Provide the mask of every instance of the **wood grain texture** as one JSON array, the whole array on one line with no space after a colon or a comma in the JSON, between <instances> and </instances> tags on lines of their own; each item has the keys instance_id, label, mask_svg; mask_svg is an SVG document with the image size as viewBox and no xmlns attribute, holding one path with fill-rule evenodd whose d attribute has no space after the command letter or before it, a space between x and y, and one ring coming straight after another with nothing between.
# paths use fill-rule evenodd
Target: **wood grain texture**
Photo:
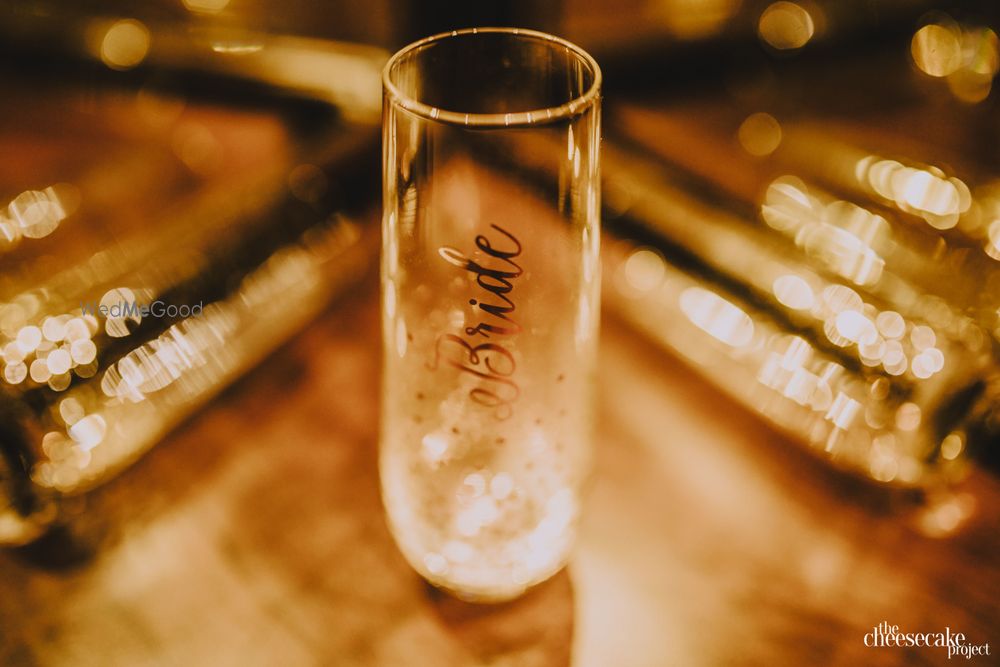
<instances>
[{"instance_id":1,"label":"wood grain texture","mask_svg":"<svg viewBox=\"0 0 1000 667\"><path fill-rule=\"evenodd\" d=\"M173 435L124 476L93 495L79 511L75 531L93 543L94 556L71 567L45 568L31 562L46 553L0 553L0 665L407 665L596 666L946 664L941 649L865 649L862 638L883 619L909 630L936 631L948 626L973 640L1000 642L1000 485L980 476L968 483L979 513L960 535L940 541L924 537L911 526L918 507L847 482L719 397L691 373L611 319L603 327L598 455L580 546L568 570L516 602L494 607L463 604L425 586L397 553L383 521L376 470L379 355L377 298L374 277L355 296L337 306Z\"/></svg>"}]
</instances>

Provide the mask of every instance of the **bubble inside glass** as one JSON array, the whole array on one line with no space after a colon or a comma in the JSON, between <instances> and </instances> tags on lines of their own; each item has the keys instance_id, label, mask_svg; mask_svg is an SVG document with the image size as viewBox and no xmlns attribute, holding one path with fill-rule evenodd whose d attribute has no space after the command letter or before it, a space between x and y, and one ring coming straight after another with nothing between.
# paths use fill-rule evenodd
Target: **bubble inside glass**
<instances>
[{"instance_id":1,"label":"bubble inside glass","mask_svg":"<svg viewBox=\"0 0 1000 667\"><path fill-rule=\"evenodd\" d=\"M591 456L593 374L599 309L599 209L600 70L592 57L568 42L540 32L510 29L472 29L438 35L408 46L391 58L384 71L384 205L382 267L383 380L380 467L383 497L392 533L409 563L426 579L469 600L510 599L562 569L575 539L581 493ZM557 165L558 180L534 178L531 166L511 160L511 142L529 142L540 160Z\"/></svg>"}]
</instances>

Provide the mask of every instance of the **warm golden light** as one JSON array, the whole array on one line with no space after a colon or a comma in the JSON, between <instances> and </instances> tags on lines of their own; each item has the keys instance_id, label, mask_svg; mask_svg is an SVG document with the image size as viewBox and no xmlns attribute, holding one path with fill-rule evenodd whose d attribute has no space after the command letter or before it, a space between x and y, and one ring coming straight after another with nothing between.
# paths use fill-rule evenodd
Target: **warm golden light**
<instances>
[{"instance_id":1,"label":"warm golden light","mask_svg":"<svg viewBox=\"0 0 1000 667\"><path fill-rule=\"evenodd\" d=\"M20 232L16 223L8 218L4 213L0 212L0 253L8 251L18 243L21 237Z\"/></svg>"},{"instance_id":2,"label":"warm golden light","mask_svg":"<svg viewBox=\"0 0 1000 667\"><path fill-rule=\"evenodd\" d=\"M103 62L112 69L125 70L133 68L140 64L146 57L150 44L150 32L143 23L134 19L124 19L114 23L106 32L100 46L100 56Z\"/></svg>"},{"instance_id":3,"label":"warm golden light","mask_svg":"<svg viewBox=\"0 0 1000 667\"><path fill-rule=\"evenodd\" d=\"M814 34L815 28L813 18L807 10L800 5L793 2L780 1L773 3L765 9L760 18L758 26L758 31L761 39L771 46L780 50L797 49L802 47L810 41Z\"/></svg>"},{"instance_id":4,"label":"warm golden light","mask_svg":"<svg viewBox=\"0 0 1000 667\"><path fill-rule=\"evenodd\" d=\"M810 196L804 183L801 179L793 176L784 176L777 179L768 186L761 210L761 214L765 222L771 227L780 231L794 233L805 221L816 218L820 204L816 199Z\"/></svg>"},{"instance_id":5,"label":"warm golden light","mask_svg":"<svg viewBox=\"0 0 1000 667\"><path fill-rule=\"evenodd\" d=\"M992 87L992 75L988 76L976 73L968 69L963 68L950 75L947 79L948 88L957 99L967 103L973 104L983 101L988 97Z\"/></svg>"},{"instance_id":6,"label":"warm golden light","mask_svg":"<svg viewBox=\"0 0 1000 667\"><path fill-rule=\"evenodd\" d=\"M183 0L184 6L190 11L198 13L218 13L228 6L230 0Z\"/></svg>"},{"instance_id":7,"label":"warm golden light","mask_svg":"<svg viewBox=\"0 0 1000 667\"><path fill-rule=\"evenodd\" d=\"M976 500L971 494L963 493L953 495L949 494L942 498L933 500L921 513L917 522L917 526L926 536L938 538L945 537L953 533L971 517L976 508Z\"/></svg>"},{"instance_id":8,"label":"warm golden light","mask_svg":"<svg viewBox=\"0 0 1000 667\"><path fill-rule=\"evenodd\" d=\"M87 372L81 367L96 360L97 350L91 339L93 332L77 310L75 318L71 313L41 318L41 326L30 324L22 326L15 331L8 327L4 328L3 334L7 339L2 348L2 356L5 364L4 379L9 385L19 385L29 379L36 385L47 385L55 391L63 391L70 385L71 371L75 371L79 377L85 377ZM7 304L2 307L8 314L7 324L27 320L27 313L22 309L13 308L14 304Z\"/></svg>"},{"instance_id":9,"label":"warm golden light","mask_svg":"<svg viewBox=\"0 0 1000 667\"><path fill-rule=\"evenodd\" d=\"M874 343L877 335L874 324L858 311L852 310L846 310L838 314L834 320L836 329L840 336L846 339L852 343L861 344Z\"/></svg>"},{"instance_id":10,"label":"warm golden light","mask_svg":"<svg viewBox=\"0 0 1000 667\"><path fill-rule=\"evenodd\" d=\"M858 162L855 169L855 177L862 186L896 205L900 210L921 217L933 228L941 230L950 229L956 226L962 214L969 210L972 203L971 191L963 181L955 177L947 177L944 171L934 166L918 167L908 167L897 161L871 156L867 156Z\"/></svg>"},{"instance_id":11,"label":"warm golden light","mask_svg":"<svg viewBox=\"0 0 1000 667\"><path fill-rule=\"evenodd\" d=\"M799 276L792 274L788 274L775 279L773 286L773 293L780 303L795 310L808 310L812 308L815 302L815 296L809 284Z\"/></svg>"},{"instance_id":12,"label":"warm golden light","mask_svg":"<svg viewBox=\"0 0 1000 667\"><path fill-rule=\"evenodd\" d=\"M933 329L925 325L916 325L911 330L910 337L911 343L916 350L922 351L932 347L936 344L936 335Z\"/></svg>"},{"instance_id":13,"label":"warm golden light","mask_svg":"<svg viewBox=\"0 0 1000 667\"><path fill-rule=\"evenodd\" d=\"M851 428L854 421L862 409L861 403L843 392L839 392L834 399L824 418L832 423L839 429L845 431Z\"/></svg>"},{"instance_id":14,"label":"warm golden light","mask_svg":"<svg viewBox=\"0 0 1000 667\"><path fill-rule=\"evenodd\" d=\"M1000 41L992 29L982 27L963 31L963 52L965 68L976 74L991 77L997 74L1000 69Z\"/></svg>"},{"instance_id":15,"label":"warm golden light","mask_svg":"<svg viewBox=\"0 0 1000 667\"><path fill-rule=\"evenodd\" d=\"M445 460L445 457L449 449L449 445L447 437L438 433L430 433L421 438L423 456L429 464L435 465Z\"/></svg>"},{"instance_id":16,"label":"warm golden light","mask_svg":"<svg viewBox=\"0 0 1000 667\"><path fill-rule=\"evenodd\" d=\"M923 27L914 34L911 43L911 54L917 67L930 76L943 77L955 72L962 65L961 32L956 25L931 24Z\"/></svg>"},{"instance_id":17,"label":"warm golden light","mask_svg":"<svg viewBox=\"0 0 1000 667\"><path fill-rule=\"evenodd\" d=\"M5 210L0 209L0 253L11 250L20 243L23 238L32 239L40 239L52 234L66 218L74 212L79 202L79 192L75 187L68 184L58 184L39 191L31 190L23 192L10 201Z\"/></svg>"},{"instance_id":18,"label":"warm golden light","mask_svg":"<svg viewBox=\"0 0 1000 667\"><path fill-rule=\"evenodd\" d=\"M876 318L876 324L881 334L888 339L898 339L902 338L906 330L906 324L904 318L897 312L887 310L880 312Z\"/></svg>"},{"instance_id":19,"label":"warm golden light","mask_svg":"<svg viewBox=\"0 0 1000 667\"><path fill-rule=\"evenodd\" d=\"M858 285L873 285L880 280L886 262L871 245L889 236L889 228L884 218L850 202L828 198L822 200L809 192L804 182L796 177L783 176L769 184L761 209L761 216L768 225L793 239L796 245L807 255L841 276Z\"/></svg>"},{"instance_id":20,"label":"warm golden light","mask_svg":"<svg viewBox=\"0 0 1000 667\"><path fill-rule=\"evenodd\" d=\"M993 79L1000 67L1000 49L996 32L987 28L977 28L964 31L962 44L963 62L962 67L947 78L949 89L956 98L964 102L972 104L983 101L990 95Z\"/></svg>"},{"instance_id":21,"label":"warm golden light","mask_svg":"<svg viewBox=\"0 0 1000 667\"><path fill-rule=\"evenodd\" d=\"M166 94L150 86L146 86L138 90L135 99L136 111L142 120L151 127L158 129L167 128L178 120L186 108L186 101L181 97Z\"/></svg>"},{"instance_id":22,"label":"warm golden light","mask_svg":"<svg viewBox=\"0 0 1000 667\"><path fill-rule=\"evenodd\" d=\"M845 285L833 284L824 288L813 312L819 319L825 319L836 316L845 311L863 311L864 303L858 293Z\"/></svg>"},{"instance_id":23,"label":"warm golden light","mask_svg":"<svg viewBox=\"0 0 1000 667\"><path fill-rule=\"evenodd\" d=\"M106 420L99 414L91 414L80 419L71 425L67 430L71 438L85 451L89 451L101 443L104 439L107 428Z\"/></svg>"},{"instance_id":24,"label":"warm golden light","mask_svg":"<svg viewBox=\"0 0 1000 667\"><path fill-rule=\"evenodd\" d=\"M964 440L961 434L957 433L952 433L945 437L941 446L941 456L947 460L953 460L957 458L964 448Z\"/></svg>"},{"instance_id":25,"label":"warm golden light","mask_svg":"<svg viewBox=\"0 0 1000 667\"><path fill-rule=\"evenodd\" d=\"M911 41L911 54L918 69L932 77L945 77L950 91L959 100L972 104L980 102L987 98L991 90L993 78L1000 67L1000 48L996 34L990 28L961 26L945 15L937 22L921 27Z\"/></svg>"},{"instance_id":26,"label":"warm golden light","mask_svg":"<svg viewBox=\"0 0 1000 667\"><path fill-rule=\"evenodd\" d=\"M732 347L743 347L751 342L754 332L754 325L752 320L743 310L714 293L698 287L690 287L680 295L680 309L696 326L720 341Z\"/></svg>"},{"instance_id":27,"label":"warm golden light","mask_svg":"<svg viewBox=\"0 0 1000 667\"><path fill-rule=\"evenodd\" d=\"M33 352L37 349L42 340L41 330L36 326L30 325L22 328L17 335L17 343L23 353L26 354Z\"/></svg>"},{"instance_id":28,"label":"warm golden light","mask_svg":"<svg viewBox=\"0 0 1000 667\"><path fill-rule=\"evenodd\" d=\"M760 157L768 155L774 152L780 144L782 136L780 124L771 114L760 112L751 115L745 119L738 129L737 137L742 147L752 155Z\"/></svg>"},{"instance_id":29,"label":"warm golden light","mask_svg":"<svg viewBox=\"0 0 1000 667\"><path fill-rule=\"evenodd\" d=\"M28 238L41 238L52 233L66 214L51 188L45 192L29 191L21 194L10 203L9 210L11 219L17 222L23 235Z\"/></svg>"},{"instance_id":30,"label":"warm golden light","mask_svg":"<svg viewBox=\"0 0 1000 667\"><path fill-rule=\"evenodd\" d=\"M984 248L986 254L995 260L1000 261L1000 220L993 220L989 225L987 229L987 239Z\"/></svg>"},{"instance_id":31,"label":"warm golden light","mask_svg":"<svg viewBox=\"0 0 1000 667\"><path fill-rule=\"evenodd\" d=\"M182 123L174 130L172 145L174 152L181 161L194 172L203 175L210 175L218 170L223 162L222 147L220 142L212 131L203 125L196 123Z\"/></svg>"},{"instance_id":32,"label":"warm golden light","mask_svg":"<svg viewBox=\"0 0 1000 667\"><path fill-rule=\"evenodd\" d=\"M932 412L919 390L909 395L913 387L946 370L951 349L933 327L913 321L893 310L880 310L848 286L826 282L812 274L783 273L774 278L771 289L783 315L818 330L792 332L774 322L767 312L717 291L713 285L683 271L654 253L646 259L659 258L664 266L639 292L623 277L628 259L636 254L636 249L609 251L609 257L621 252L607 280L623 298L612 303L642 330L691 361L715 383L763 415L798 434L836 462L846 462L878 482L908 486L925 482L932 465L927 456L939 442L929 443ZM802 190L789 184L783 194L793 201L807 201ZM954 437L945 451L956 460L961 455ZM816 334L827 340L815 343L806 337ZM861 364L841 363L852 357ZM942 454L941 461L953 461Z\"/></svg>"},{"instance_id":33,"label":"warm golden light","mask_svg":"<svg viewBox=\"0 0 1000 667\"><path fill-rule=\"evenodd\" d=\"M224 42L220 41L213 43L211 47L214 52L223 54L238 55L245 55L260 52L263 48L263 44L258 42Z\"/></svg>"},{"instance_id":34,"label":"warm golden light","mask_svg":"<svg viewBox=\"0 0 1000 667\"><path fill-rule=\"evenodd\" d=\"M684 39L702 38L719 32L739 8L740 0L661 0L653 5L658 16L667 26L672 34Z\"/></svg>"},{"instance_id":35,"label":"warm golden light","mask_svg":"<svg viewBox=\"0 0 1000 667\"><path fill-rule=\"evenodd\" d=\"M28 375L28 367L22 362L8 362L4 369L4 378L7 383L14 385L19 384L25 380Z\"/></svg>"},{"instance_id":36,"label":"warm golden light","mask_svg":"<svg viewBox=\"0 0 1000 667\"><path fill-rule=\"evenodd\" d=\"M50 407L55 429L45 434L42 445L46 456L33 467L32 478L38 485L61 491L77 491L100 482L105 476L128 463L154 442L172 423L237 371L251 350L260 350L262 334L279 323L288 332L317 311L329 286L318 278L332 256L358 240L356 229L345 223L324 234L316 234L315 241L279 250L235 287L232 297L206 305L201 315L179 320L158 336L117 356L98 374L98 348L92 337L101 334L100 322L92 315L75 311L41 318L42 326L23 325L3 348L5 361L4 378L12 384L30 381L64 394ZM102 302L111 305L123 299L149 300L148 289L119 288L108 290ZM11 363L15 357L25 355L23 348L37 344L25 358L30 364L30 376L24 360ZM71 377L84 379L70 387Z\"/></svg>"},{"instance_id":37,"label":"warm golden light","mask_svg":"<svg viewBox=\"0 0 1000 667\"><path fill-rule=\"evenodd\" d=\"M85 409L81 402L76 398L70 397L60 401L58 410L60 417L67 426L71 426L82 419L85 415Z\"/></svg>"},{"instance_id":38,"label":"warm golden light","mask_svg":"<svg viewBox=\"0 0 1000 667\"><path fill-rule=\"evenodd\" d=\"M631 254L625 264L624 276L630 287L639 292L646 292L653 289L660 284L664 274L664 260L656 251L644 248L636 251Z\"/></svg>"},{"instance_id":39,"label":"warm golden light","mask_svg":"<svg viewBox=\"0 0 1000 667\"><path fill-rule=\"evenodd\" d=\"M31 378L35 383L42 384L47 383L52 376L51 371L46 363L45 359L38 358L33 361L29 368L29 373Z\"/></svg>"}]
</instances>

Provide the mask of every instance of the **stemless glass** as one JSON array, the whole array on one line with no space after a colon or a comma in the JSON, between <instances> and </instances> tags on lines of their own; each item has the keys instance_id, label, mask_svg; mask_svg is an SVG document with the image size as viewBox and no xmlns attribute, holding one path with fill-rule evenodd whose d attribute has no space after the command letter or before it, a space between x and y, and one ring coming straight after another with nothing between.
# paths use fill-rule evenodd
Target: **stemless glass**
<instances>
[{"instance_id":1,"label":"stemless glass","mask_svg":"<svg viewBox=\"0 0 1000 667\"><path fill-rule=\"evenodd\" d=\"M565 564L575 537L582 487L590 465L595 356L599 307L599 216L600 70L591 56L563 39L530 30L482 28L440 34L412 44L391 57L383 73L384 202L382 272L383 375L380 468L383 497L392 533L409 563L430 582L471 600L507 600L553 575ZM557 166L558 179L533 179L530 166L512 160L511 142L532 141L539 159Z\"/></svg>"}]
</instances>

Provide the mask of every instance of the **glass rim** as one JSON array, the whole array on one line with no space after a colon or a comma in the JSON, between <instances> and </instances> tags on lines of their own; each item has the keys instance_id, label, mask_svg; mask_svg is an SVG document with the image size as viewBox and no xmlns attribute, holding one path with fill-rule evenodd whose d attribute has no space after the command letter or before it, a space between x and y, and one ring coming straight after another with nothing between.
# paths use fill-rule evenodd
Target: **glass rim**
<instances>
[{"instance_id":1,"label":"glass rim","mask_svg":"<svg viewBox=\"0 0 1000 667\"><path fill-rule=\"evenodd\" d=\"M505 27L476 27L442 32L416 41L404 47L391 56L382 71L383 88L388 97L402 108L425 119L442 123L476 127L512 127L537 125L573 117L592 107L599 98L602 81L602 72L597 62L588 52L567 40L545 32L528 29ZM401 92L391 79L391 70L401 60L421 48L454 37L471 34L503 34L545 41L565 48L592 70L593 76L591 84L583 93L560 105L526 111L505 113L466 113L447 110L432 106Z\"/></svg>"}]
</instances>

